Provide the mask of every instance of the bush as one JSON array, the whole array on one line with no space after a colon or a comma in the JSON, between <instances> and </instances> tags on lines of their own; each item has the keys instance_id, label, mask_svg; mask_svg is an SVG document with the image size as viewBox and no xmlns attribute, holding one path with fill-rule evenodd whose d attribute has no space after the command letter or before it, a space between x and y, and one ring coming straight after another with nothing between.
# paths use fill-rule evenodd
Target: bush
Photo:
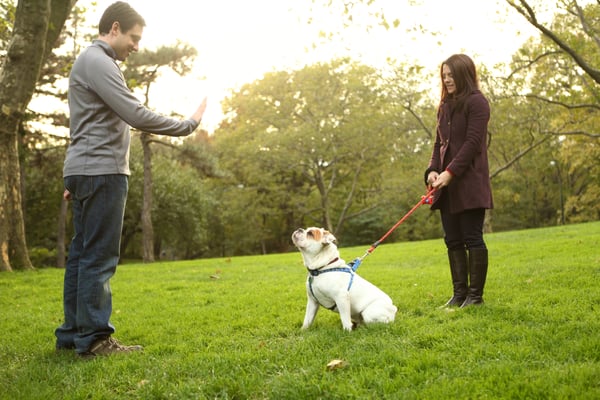
<instances>
[{"instance_id":1,"label":"bush","mask_svg":"<svg viewBox=\"0 0 600 400\"><path fill-rule=\"evenodd\" d=\"M29 256L33 266L37 268L56 267L57 252L56 249L51 250L44 248L40 247L36 247L29 250Z\"/></svg>"}]
</instances>

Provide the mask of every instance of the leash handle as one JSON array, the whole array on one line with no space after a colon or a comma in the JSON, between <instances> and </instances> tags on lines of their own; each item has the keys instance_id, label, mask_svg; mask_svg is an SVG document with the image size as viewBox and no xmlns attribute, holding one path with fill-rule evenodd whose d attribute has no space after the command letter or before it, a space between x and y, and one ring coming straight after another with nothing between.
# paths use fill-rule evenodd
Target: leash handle
<instances>
[{"instance_id":1,"label":"leash handle","mask_svg":"<svg viewBox=\"0 0 600 400\"><path fill-rule=\"evenodd\" d=\"M426 195L421 196L422 202L421 204L433 204L433 192L436 190L432 188Z\"/></svg>"}]
</instances>

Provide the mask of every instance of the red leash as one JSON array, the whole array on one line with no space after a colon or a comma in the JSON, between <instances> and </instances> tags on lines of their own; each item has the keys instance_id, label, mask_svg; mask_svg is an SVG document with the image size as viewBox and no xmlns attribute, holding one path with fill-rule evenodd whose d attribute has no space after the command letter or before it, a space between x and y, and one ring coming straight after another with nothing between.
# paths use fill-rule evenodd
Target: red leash
<instances>
[{"instance_id":1,"label":"red leash","mask_svg":"<svg viewBox=\"0 0 600 400\"><path fill-rule=\"evenodd\" d=\"M436 189L432 188L425 195L421 196L421 200L408 212L384 235L380 239L373 243L369 249L365 253L362 257L358 257L350 263L348 265L355 271L358 267L364 258L373 252L381 242L382 242L400 225L419 207L424 204L432 204L433 198L433 194Z\"/></svg>"}]
</instances>

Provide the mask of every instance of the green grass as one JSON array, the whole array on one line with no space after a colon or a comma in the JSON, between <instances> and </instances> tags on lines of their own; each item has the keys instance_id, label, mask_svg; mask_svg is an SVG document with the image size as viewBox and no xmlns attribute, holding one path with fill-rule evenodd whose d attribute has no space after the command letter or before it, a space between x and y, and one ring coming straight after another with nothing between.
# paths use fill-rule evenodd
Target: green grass
<instances>
[{"instance_id":1,"label":"green grass","mask_svg":"<svg viewBox=\"0 0 600 400\"><path fill-rule=\"evenodd\" d=\"M121 266L112 280L115 336L125 343L145 345L144 353L81 361L68 352L55 354L53 330L62 320L62 271L54 269L0 274L1 335L0 340L0 399L9 399L477 399L600 399L600 222L486 235L491 258L484 306L450 312L439 308L451 295L450 275L442 240L380 245L363 263L358 272L388 293L399 308L395 324L364 326L350 333L343 332L337 314L321 309L311 330L299 331L305 307L304 271L299 253ZM368 246L340 249L346 261L363 254ZM333 359L345 360L344 367L330 371L325 367Z\"/></svg>"}]
</instances>

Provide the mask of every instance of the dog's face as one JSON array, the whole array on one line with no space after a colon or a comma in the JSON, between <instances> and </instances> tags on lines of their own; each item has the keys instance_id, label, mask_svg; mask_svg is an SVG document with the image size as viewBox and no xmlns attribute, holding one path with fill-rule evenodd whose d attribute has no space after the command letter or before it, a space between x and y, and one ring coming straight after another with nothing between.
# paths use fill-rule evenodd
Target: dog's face
<instances>
[{"instance_id":1,"label":"dog's face","mask_svg":"<svg viewBox=\"0 0 600 400\"><path fill-rule=\"evenodd\" d=\"M303 249L308 253L316 254L324 246L337 243L337 241L333 234L322 228L310 227L305 229L301 228L296 230L292 235L292 240L295 246L302 250Z\"/></svg>"},{"instance_id":2,"label":"dog's face","mask_svg":"<svg viewBox=\"0 0 600 400\"><path fill-rule=\"evenodd\" d=\"M322 228L312 227L304 229L297 229L292 235L292 240L294 244L300 251L304 259L306 265L309 269L321 267L331 260L331 258L337 255L337 241L334 235Z\"/></svg>"}]
</instances>

